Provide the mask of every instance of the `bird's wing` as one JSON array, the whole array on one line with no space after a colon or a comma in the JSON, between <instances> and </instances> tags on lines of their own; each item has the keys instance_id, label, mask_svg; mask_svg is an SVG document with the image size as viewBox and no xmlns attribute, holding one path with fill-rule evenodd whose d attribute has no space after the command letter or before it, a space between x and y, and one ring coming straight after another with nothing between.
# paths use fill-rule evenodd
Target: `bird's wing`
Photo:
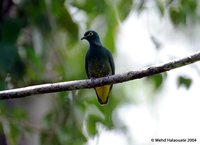
<instances>
[{"instance_id":1,"label":"bird's wing","mask_svg":"<svg viewBox=\"0 0 200 145\"><path fill-rule=\"evenodd\" d=\"M87 58L88 53L87 52L85 59L85 67L86 73L89 79L88 66L88 58L87 60L88 56Z\"/></svg>"},{"instance_id":2,"label":"bird's wing","mask_svg":"<svg viewBox=\"0 0 200 145\"><path fill-rule=\"evenodd\" d=\"M115 73L115 66L113 58L111 53L108 51L108 55L109 61L112 71L112 75L116 74Z\"/></svg>"},{"instance_id":3,"label":"bird's wing","mask_svg":"<svg viewBox=\"0 0 200 145\"><path fill-rule=\"evenodd\" d=\"M96 87L95 89L98 99L99 103L102 104L107 104L111 90L113 85L111 84L112 85L107 85L99 87ZM112 74L113 76L115 73L115 67L113 58L111 53L107 50L106 49L107 53L107 54L110 66L111 66Z\"/></svg>"}]
</instances>

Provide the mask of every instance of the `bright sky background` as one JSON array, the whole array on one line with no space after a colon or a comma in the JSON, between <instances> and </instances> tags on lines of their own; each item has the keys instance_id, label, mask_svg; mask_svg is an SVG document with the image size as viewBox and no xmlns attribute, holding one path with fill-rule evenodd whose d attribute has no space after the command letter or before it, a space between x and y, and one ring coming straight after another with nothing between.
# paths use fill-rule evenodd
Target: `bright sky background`
<instances>
[{"instance_id":1,"label":"bright sky background","mask_svg":"<svg viewBox=\"0 0 200 145\"><path fill-rule=\"evenodd\" d=\"M136 104L126 105L121 106L117 111L117 115L120 119L128 127L128 134L125 134L117 130L109 131L105 131L104 129L100 129L100 135L89 141L87 145L158 145L162 145L166 144L173 145L195 145L200 144L200 97L199 93L200 81L200 64L198 63L189 66L176 69L169 72L163 87L159 93L155 94L151 93L151 85L144 82L143 79L126 83L125 88L129 93L132 88L133 92L129 95L140 102ZM181 30L174 27L167 18L162 18L158 15L159 13L154 9L144 12L138 16L135 12L131 13L127 20L120 26L118 36L116 39L117 51L115 58L117 73L125 72L145 67L151 65L186 56L191 54L196 51L200 50L200 43L199 38L200 26L195 26L190 29ZM171 138L178 139L197 138L197 143L152 143L150 138ZM192 78L193 82L189 90L188 90L183 87L178 88L176 80L180 74ZM151 39L151 35L155 36L161 43L161 48L158 54ZM149 101L149 92L156 96L156 101L151 103ZM135 93L134 88L137 84L139 86Z\"/></svg>"}]
</instances>

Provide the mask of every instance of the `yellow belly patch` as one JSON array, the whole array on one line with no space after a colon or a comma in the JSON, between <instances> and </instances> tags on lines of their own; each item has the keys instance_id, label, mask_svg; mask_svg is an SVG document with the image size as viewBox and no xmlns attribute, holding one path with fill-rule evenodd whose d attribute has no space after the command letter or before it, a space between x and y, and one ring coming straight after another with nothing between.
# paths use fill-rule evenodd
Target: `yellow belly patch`
<instances>
[{"instance_id":1,"label":"yellow belly patch","mask_svg":"<svg viewBox=\"0 0 200 145\"><path fill-rule=\"evenodd\" d=\"M97 96L98 97L101 104L106 104L108 99L111 85L104 85L106 86L96 87L95 89Z\"/></svg>"}]
</instances>

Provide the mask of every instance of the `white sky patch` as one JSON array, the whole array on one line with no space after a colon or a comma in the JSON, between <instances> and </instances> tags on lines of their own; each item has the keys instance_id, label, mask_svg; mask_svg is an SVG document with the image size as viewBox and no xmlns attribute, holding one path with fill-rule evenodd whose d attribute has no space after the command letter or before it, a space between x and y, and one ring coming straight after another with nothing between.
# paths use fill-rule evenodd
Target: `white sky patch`
<instances>
[{"instance_id":1,"label":"white sky patch","mask_svg":"<svg viewBox=\"0 0 200 145\"><path fill-rule=\"evenodd\" d=\"M149 33L145 29L143 22L138 19L140 17L136 16L138 15L132 14L130 18L125 21L119 31L119 34L116 40L117 44L116 44L119 49L117 49L117 53L118 53L120 58L119 59L118 61L123 62L127 62L127 64L119 64L123 66L126 65L127 65L131 68L136 68L136 66L144 65L150 63L154 62L155 60L156 51L154 45L151 40L150 37Z\"/></svg>"},{"instance_id":2,"label":"white sky patch","mask_svg":"<svg viewBox=\"0 0 200 145\"><path fill-rule=\"evenodd\" d=\"M198 92L200 84L200 80L199 75L193 71L186 70L186 66L185 68L180 68L180 69L176 71L170 72L167 80L164 87L165 88L160 94L160 98L157 103L155 107L155 111L156 111L158 117L157 122L158 123L156 135L158 136L171 137L182 137L187 138L191 137L200 139L200 114L198 113L200 108L200 96ZM180 73L181 69L191 73L193 76L191 77L193 81L193 82L191 86L188 91L183 87L177 88L177 84L176 79Z\"/></svg>"},{"instance_id":3,"label":"white sky patch","mask_svg":"<svg viewBox=\"0 0 200 145\"><path fill-rule=\"evenodd\" d=\"M105 130L101 132L99 136L97 136L94 138L89 140L88 145L128 145L127 139L123 133L119 131L115 130L111 131L105 131Z\"/></svg>"},{"instance_id":4,"label":"white sky patch","mask_svg":"<svg viewBox=\"0 0 200 145\"><path fill-rule=\"evenodd\" d=\"M155 127L156 125L150 110L146 104L139 104L141 105L129 106L125 106L120 109L119 110L119 114L126 125L127 125L128 131L132 138L132 142L136 143L137 145L140 144L149 143L150 140L152 135L155 131Z\"/></svg>"}]
</instances>

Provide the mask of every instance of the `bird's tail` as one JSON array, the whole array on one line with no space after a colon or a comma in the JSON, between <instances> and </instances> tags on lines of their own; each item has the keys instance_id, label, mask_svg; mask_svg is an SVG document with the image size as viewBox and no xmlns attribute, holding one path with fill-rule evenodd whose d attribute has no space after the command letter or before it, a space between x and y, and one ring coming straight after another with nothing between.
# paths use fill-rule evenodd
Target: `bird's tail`
<instances>
[{"instance_id":1,"label":"bird's tail","mask_svg":"<svg viewBox=\"0 0 200 145\"><path fill-rule=\"evenodd\" d=\"M96 87L95 90L99 103L102 104L107 104L109 96L112 86L113 85L104 85L106 86Z\"/></svg>"}]
</instances>

